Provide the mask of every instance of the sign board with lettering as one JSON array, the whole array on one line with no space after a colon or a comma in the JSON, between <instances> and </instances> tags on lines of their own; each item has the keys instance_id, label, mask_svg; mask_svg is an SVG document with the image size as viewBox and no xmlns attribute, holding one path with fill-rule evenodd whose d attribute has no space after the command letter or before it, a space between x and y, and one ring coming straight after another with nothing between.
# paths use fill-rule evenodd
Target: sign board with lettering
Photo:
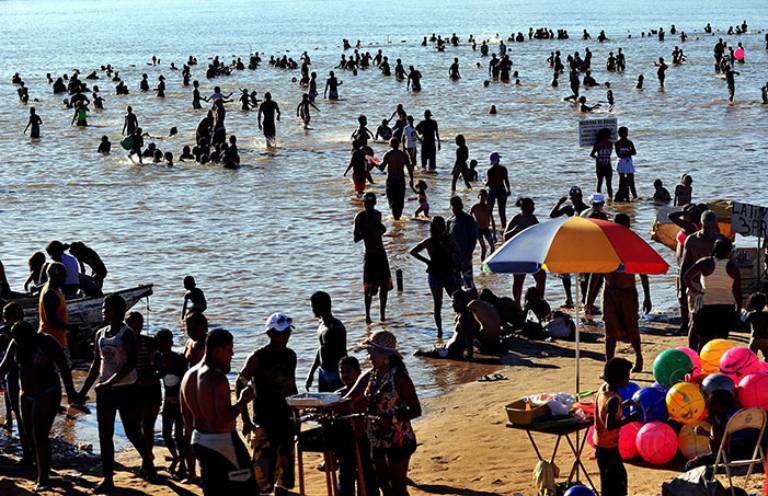
<instances>
[{"instance_id":1,"label":"sign board with lettering","mask_svg":"<svg viewBox=\"0 0 768 496\"><path fill-rule=\"evenodd\" d=\"M597 134L601 129L606 128L611 131L611 140L615 142L618 138L618 122L616 117L610 117L612 118L596 119L584 119L579 121L579 146L582 147L592 146L596 143Z\"/></svg>"},{"instance_id":2,"label":"sign board with lettering","mask_svg":"<svg viewBox=\"0 0 768 496\"><path fill-rule=\"evenodd\" d=\"M733 201L732 204L732 216L731 221L732 227L732 231L743 236L753 236L765 238L768 231L768 207L764 207L748 204Z\"/></svg>"}]
</instances>

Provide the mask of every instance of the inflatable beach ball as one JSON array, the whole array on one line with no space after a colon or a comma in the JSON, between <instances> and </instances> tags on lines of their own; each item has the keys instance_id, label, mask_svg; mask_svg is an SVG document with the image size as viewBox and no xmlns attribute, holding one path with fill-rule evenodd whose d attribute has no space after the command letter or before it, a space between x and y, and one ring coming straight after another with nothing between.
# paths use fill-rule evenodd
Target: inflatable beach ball
<instances>
[{"instance_id":1,"label":"inflatable beach ball","mask_svg":"<svg viewBox=\"0 0 768 496\"><path fill-rule=\"evenodd\" d=\"M734 51L734 57L735 59L740 61L744 59L745 57L745 52L744 48L740 47Z\"/></svg>"},{"instance_id":2,"label":"inflatable beach ball","mask_svg":"<svg viewBox=\"0 0 768 496\"><path fill-rule=\"evenodd\" d=\"M638 455L636 444L636 440L637 434L642 427L640 422L635 421L625 424L620 428L619 441L619 446L618 446L620 455L623 460L630 460Z\"/></svg>"},{"instance_id":3,"label":"inflatable beach ball","mask_svg":"<svg viewBox=\"0 0 768 496\"><path fill-rule=\"evenodd\" d=\"M632 398L636 392L640 390L640 386L633 382L629 382L626 387L617 389L617 392L621 398L623 402ZM625 417L630 415L636 409L632 406L628 406L623 409L623 414Z\"/></svg>"},{"instance_id":4,"label":"inflatable beach ball","mask_svg":"<svg viewBox=\"0 0 768 496\"><path fill-rule=\"evenodd\" d=\"M768 409L768 372L761 371L750 374L740 380L737 387L737 399L743 408L756 407Z\"/></svg>"},{"instance_id":5,"label":"inflatable beach ball","mask_svg":"<svg viewBox=\"0 0 768 496\"><path fill-rule=\"evenodd\" d=\"M590 489L585 486L581 485L575 485L568 489L564 494L564 496L595 496L595 493Z\"/></svg>"},{"instance_id":6,"label":"inflatable beach ball","mask_svg":"<svg viewBox=\"0 0 768 496\"><path fill-rule=\"evenodd\" d=\"M668 349L659 354L654 361L653 366L653 374L656 381L661 385L666 387L670 387L674 384L684 381L686 375L691 373L693 369L693 364L691 359L685 352L675 349Z\"/></svg>"},{"instance_id":7,"label":"inflatable beach ball","mask_svg":"<svg viewBox=\"0 0 768 496\"><path fill-rule=\"evenodd\" d=\"M636 439L636 445L639 455L647 462L654 465L662 465L667 463L673 459L678 449L678 441L677 436L673 428L662 422L652 422L645 425L638 431Z\"/></svg>"},{"instance_id":8,"label":"inflatable beach ball","mask_svg":"<svg viewBox=\"0 0 768 496\"><path fill-rule=\"evenodd\" d=\"M669 388L658 383L659 382L653 382L650 387L658 390L665 394L666 394Z\"/></svg>"},{"instance_id":9,"label":"inflatable beach ball","mask_svg":"<svg viewBox=\"0 0 768 496\"><path fill-rule=\"evenodd\" d=\"M750 348L743 346L737 346L727 350L722 356L720 360L720 371L729 376L737 383L744 377L750 373L759 371L761 368L758 363L759 361L757 356Z\"/></svg>"},{"instance_id":10,"label":"inflatable beach ball","mask_svg":"<svg viewBox=\"0 0 768 496\"><path fill-rule=\"evenodd\" d=\"M680 453L688 460L704 455L711 454L710 440L708 434L711 428L710 424L703 422L682 427L678 435L678 441ZM699 433L696 432L698 426Z\"/></svg>"},{"instance_id":11,"label":"inflatable beach ball","mask_svg":"<svg viewBox=\"0 0 768 496\"><path fill-rule=\"evenodd\" d=\"M706 375L701 384L701 389L706 398L708 397L715 391L721 390L730 392L735 398L736 390L736 385L733 379L728 375L720 373Z\"/></svg>"},{"instance_id":12,"label":"inflatable beach ball","mask_svg":"<svg viewBox=\"0 0 768 496\"><path fill-rule=\"evenodd\" d=\"M663 390L652 387L647 387L639 390L632 398L639 408L639 419L642 423L646 423L656 421L663 421L667 420L668 416L667 408L665 402L665 398L666 394Z\"/></svg>"},{"instance_id":13,"label":"inflatable beach ball","mask_svg":"<svg viewBox=\"0 0 768 496\"><path fill-rule=\"evenodd\" d=\"M692 349L688 347L678 347L677 350L681 351L687 355L691 360L693 365L692 376L698 376L701 372L701 360L698 354Z\"/></svg>"},{"instance_id":14,"label":"inflatable beach ball","mask_svg":"<svg viewBox=\"0 0 768 496\"><path fill-rule=\"evenodd\" d=\"M720 360L725 352L734 347L734 343L725 339L715 339L708 342L702 349L700 354L702 369L703 372L708 373L716 373L720 372Z\"/></svg>"},{"instance_id":15,"label":"inflatable beach ball","mask_svg":"<svg viewBox=\"0 0 768 496\"><path fill-rule=\"evenodd\" d=\"M702 417L706 410L706 405L704 397L698 386L691 383L678 383L671 387L666 396L666 405L670 418L680 423L687 425L697 423Z\"/></svg>"}]
</instances>

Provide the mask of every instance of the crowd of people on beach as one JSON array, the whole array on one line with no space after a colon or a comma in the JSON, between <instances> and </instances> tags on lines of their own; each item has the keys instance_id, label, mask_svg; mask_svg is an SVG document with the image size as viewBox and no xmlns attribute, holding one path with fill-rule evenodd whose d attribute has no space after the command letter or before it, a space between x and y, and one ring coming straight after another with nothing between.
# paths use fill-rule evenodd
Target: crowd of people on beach
<instances>
[{"instance_id":1,"label":"crowd of people on beach","mask_svg":"<svg viewBox=\"0 0 768 496\"><path fill-rule=\"evenodd\" d=\"M249 355L237 375L234 403L229 380L234 336L224 329L208 330L206 297L192 276L184 277L185 294L180 316L186 338L183 354L173 350L177 339L169 329L147 335L142 313L130 310L121 295L103 293L108 269L96 251L83 242L52 242L29 258L29 276L21 292L13 291L0 263L0 301L4 302L0 332L0 378L5 377L6 429L16 417L23 455L20 465L36 465L38 490L48 488L51 456L50 431L61 404L62 383L71 407L85 412L89 392L94 392L103 480L94 490L102 494L114 489L114 429L118 411L127 437L142 459L139 475L152 483L158 478L153 451L155 423L162 413L162 436L172 462L167 473L181 480L200 483L205 494L286 494L293 488L297 423L286 399L297 392L297 355L289 346L294 320L280 311L266 318L264 344ZM526 274L515 274L509 297L475 286L474 273L478 243L480 262L502 242L539 223L533 198L520 195L513 204L519 211L507 219L507 204L513 194L500 151L491 153L483 175L463 135L456 135L448 218L432 214L427 192L443 145L437 121L428 108L419 122L400 105L371 132L366 114L359 116L346 175L351 171L353 192L362 197L363 209L354 216L352 240L364 244L363 298L366 323L372 323L371 308L377 295L380 322L387 320L387 299L393 280L383 237L388 230L375 193L367 189L376 168L386 175L385 195L394 223L404 216L406 190L415 192L418 206L412 216L430 219L429 236L411 248L410 256L425 264L437 338L443 340L443 299L448 296L454 314L452 338L415 354L438 359L472 360L476 352L498 355L507 351L512 338L543 339L563 327L566 340L575 324L566 311L553 310L546 298L546 274L540 270L526 288ZM357 358L350 356L345 325L333 315L331 295L317 290L309 302L318 322L319 346L303 386L323 392L336 392L348 399L335 450L339 468L339 495L352 495L363 482L366 495L406 496L409 461L417 446L412 421L421 415L421 406L393 332L380 329L358 346L369 354L370 367L364 372ZM718 233L717 216L704 204L695 204L691 176L685 173L671 195L661 179L654 179L654 202L680 208L669 219L682 229L677 238L678 280L681 328L693 350L700 350L711 339L728 336L742 310L740 275L731 257L732 242ZM644 299L641 304L634 274L617 273L581 277L581 301L573 300L571 274L560 275L566 298L562 310L583 306L588 316L602 315L605 326L606 393L606 408L610 407L610 392L644 366L638 319L653 308L648 277L639 276ZM611 129L599 130L589 157L595 161L595 192L587 197L577 184L551 208L548 218L579 216L611 221L606 204L639 200L634 159L639 152L623 125L613 140ZM195 145L184 146L178 160L220 164L235 170L241 162L236 136L228 133L224 122L233 96L217 86L205 97L191 74L198 61L192 55L180 69L183 87L192 86L192 108L212 105L195 128ZM93 360L79 389L74 386L68 336L78 329L68 320L67 301L78 296L103 298L103 327L93 337ZM80 79L79 71L48 81L54 94L69 95L63 102L74 113L70 124L88 128L88 113L105 107L99 88L85 82L109 77L118 96L130 91L116 68L106 65ZM562 58L560 51L552 51L548 60L554 88L567 69L571 94L564 97L584 113L596 111L579 89L600 86L594 78L590 48ZM376 67L384 77L392 74L412 92L422 91L422 73L397 59L393 70L381 49L374 55L343 39L344 52L334 69L351 73ZM121 145L134 162L174 165L174 152L160 150L140 125L139 118L128 105L121 130ZM298 59L270 56L269 65L277 69L300 70L301 99L295 112L307 130L320 95L308 53ZM520 82L502 37L495 45L470 35L467 45L488 59L488 84ZM267 91L259 101L257 92L243 88L238 99L242 111L257 109L257 123L269 147L275 147L281 108ZM730 46L721 37L714 47L715 71L725 76L730 102L734 101L736 66L745 62L743 45ZM768 323L765 294L750 295L747 321L753 331L752 348L768 351ZM256 53L228 64L215 56L204 73L208 80L259 67L263 59ZM543 27L510 35L508 43L569 39L567 30ZM446 38L433 34L421 42L440 51L462 45L456 33ZM138 84L141 92L165 99L166 81L161 74L153 90L145 73ZM636 355L634 365L613 360L618 341L629 341ZM330 70L323 92L324 99L337 100L343 82ZM621 47L606 60L607 72L625 72L628 63ZM43 121L33 106L24 132L40 140ZM19 300L35 298L39 325L35 329ZM13 76L22 105L35 100L19 74ZM479 189L476 203L465 206L456 189ZM664 88L668 68L662 56L654 66L660 87ZM370 144L375 141L388 142L389 150L378 160ZM461 80L459 58L454 58L447 77ZM676 45L671 65L685 64L686 56ZM630 230L629 215L618 213L611 220ZM101 137L97 152L111 154L109 136ZM749 33L746 21L727 33L734 36ZM690 36L672 26L668 32L683 43ZM663 40L667 32L662 28L641 34ZM616 103L609 84L605 83L610 112ZM762 90L763 103L768 103L768 83ZM250 450L237 431L238 419ZM613 190L614 169L618 176L617 190ZM601 30L597 42L609 39ZM603 430L616 429L611 420ZM715 36L709 24L703 32ZM585 29L581 39L592 39ZM643 88L642 73L636 87Z\"/></svg>"}]
</instances>

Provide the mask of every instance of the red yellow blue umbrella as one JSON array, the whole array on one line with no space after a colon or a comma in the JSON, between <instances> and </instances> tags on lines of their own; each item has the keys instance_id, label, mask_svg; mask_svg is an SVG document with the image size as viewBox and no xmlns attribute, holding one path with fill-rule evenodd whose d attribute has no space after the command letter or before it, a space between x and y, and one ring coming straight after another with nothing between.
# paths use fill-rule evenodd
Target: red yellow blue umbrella
<instances>
[{"instance_id":1,"label":"red yellow blue umbrella","mask_svg":"<svg viewBox=\"0 0 768 496\"><path fill-rule=\"evenodd\" d=\"M506 242L483 262L484 271L498 273L534 273L541 269L555 273L608 273L618 271L637 274L662 274L668 270L668 264L642 238L623 226L609 221L578 217L572 217L553 220L529 227Z\"/></svg>"},{"instance_id":2,"label":"red yellow blue umbrella","mask_svg":"<svg viewBox=\"0 0 768 496\"><path fill-rule=\"evenodd\" d=\"M619 271L635 274L662 274L668 270L668 264L641 238L630 230L616 223L597 219L577 217L568 217L537 224L522 231L507 241L483 262L484 271L499 273L535 273L542 269L554 273L609 273ZM580 353L580 329L577 324L575 346L576 370L576 392L579 393L580 371L579 365ZM576 283L577 293L580 284Z\"/></svg>"}]
</instances>

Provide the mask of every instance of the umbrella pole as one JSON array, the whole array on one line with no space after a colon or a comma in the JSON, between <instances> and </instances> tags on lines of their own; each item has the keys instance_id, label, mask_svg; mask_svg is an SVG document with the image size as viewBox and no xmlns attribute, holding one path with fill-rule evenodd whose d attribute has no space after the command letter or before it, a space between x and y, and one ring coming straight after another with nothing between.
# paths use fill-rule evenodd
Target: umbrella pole
<instances>
[{"instance_id":1,"label":"umbrella pole","mask_svg":"<svg viewBox=\"0 0 768 496\"><path fill-rule=\"evenodd\" d=\"M575 350L576 372L576 392L578 395L580 388L580 316L581 288L580 286L581 274L577 273L576 276L576 314L575 337Z\"/></svg>"},{"instance_id":2,"label":"umbrella pole","mask_svg":"<svg viewBox=\"0 0 768 496\"><path fill-rule=\"evenodd\" d=\"M581 273L576 273L576 314L575 337L575 350L576 372L576 391L577 399L580 388L580 307L581 299L580 295L581 289L580 283L581 277ZM577 429L576 434L576 445L579 446L579 432ZM576 470L576 480L579 481L579 469L577 465Z\"/></svg>"}]
</instances>

